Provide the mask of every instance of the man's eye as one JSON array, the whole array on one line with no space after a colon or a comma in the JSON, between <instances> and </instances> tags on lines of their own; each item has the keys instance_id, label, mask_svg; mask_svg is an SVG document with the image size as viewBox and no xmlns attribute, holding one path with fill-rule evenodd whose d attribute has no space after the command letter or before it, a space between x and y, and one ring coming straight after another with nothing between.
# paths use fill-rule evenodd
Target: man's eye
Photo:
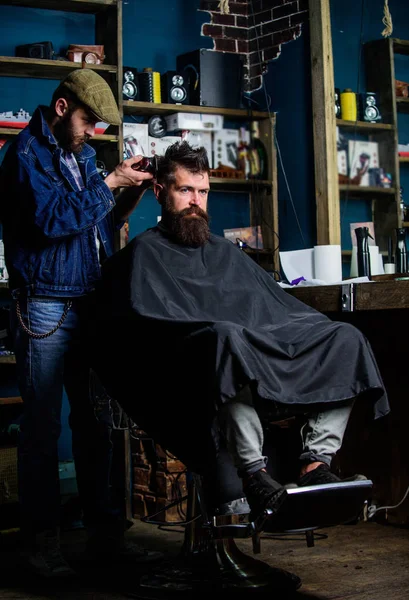
<instances>
[{"instance_id":1,"label":"man's eye","mask_svg":"<svg viewBox=\"0 0 409 600\"><path fill-rule=\"evenodd\" d=\"M208 190L200 190L200 194L206 196L208 194Z\"/></svg>"}]
</instances>

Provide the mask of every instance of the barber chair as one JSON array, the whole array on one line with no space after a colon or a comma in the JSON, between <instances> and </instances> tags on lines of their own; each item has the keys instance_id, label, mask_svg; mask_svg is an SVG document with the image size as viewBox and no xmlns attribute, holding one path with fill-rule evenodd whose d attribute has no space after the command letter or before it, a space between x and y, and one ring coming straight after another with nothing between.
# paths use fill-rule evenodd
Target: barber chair
<instances>
[{"instance_id":1,"label":"barber chair","mask_svg":"<svg viewBox=\"0 0 409 600\"><path fill-rule=\"evenodd\" d=\"M179 398L177 413L170 402L161 404L161 419L157 419L155 402L146 402L135 406L125 382L122 394L119 386L123 379L116 379L111 397L117 398L128 416L143 430L148 432L156 442L179 458L188 467L188 489L187 518L183 545L178 557L170 562L162 561L159 565L150 567L131 590L121 590L125 595L141 599L164 600L176 596L208 598L209 593L220 592L237 600L237 596L267 593L281 599L291 594L302 585L298 576L282 569L273 567L262 561L241 551L235 540L252 539L253 554L260 554L262 532L275 533L305 533L307 546L314 546L314 530L355 521L359 518L372 489L372 480L363 480L299 488L287 486L285 500L276 516L267 509L254 523L241 514L225 514L219 508L243 497L242 483L225 448L212 427L214 420L213 410L203 411L211 403L196 403L202 408L200 421L195 416L195 404L188 397L184 406ZM184 424L195 421L196 427L188 427Z\"/></svg>"},{"instance_id":2,"label":"barber chair","mask_svg":"<svg viewBox=\"0 0 409 600\"><path fill-rule=\"evenodd\" d=\"M225 596L234 598L263 593L275 594L275 598L287 598L302 585L299 576L282 569L273 567L241 551L236 544L237 539L252 538L254 554L259 554L261 549L261 537L262 532L277 533L305 533L307 546L314 546L314 531L319 528L332 526L354 521L359 517L372 489L372 481L364 480L299 488L293 487L286 489L286 498L278 515L274 518L268 508L256 522L251 522L242 514L220 514L210 515L208 510L202 477L194 473L188 473L188 486L187 519L183 546L178 558L170 563L165 561L141 577L135 589L124 593L134 598L167 599L177 595L189 598L206 596L210 593L222 592Z\"/></svg>"}]
</instances>

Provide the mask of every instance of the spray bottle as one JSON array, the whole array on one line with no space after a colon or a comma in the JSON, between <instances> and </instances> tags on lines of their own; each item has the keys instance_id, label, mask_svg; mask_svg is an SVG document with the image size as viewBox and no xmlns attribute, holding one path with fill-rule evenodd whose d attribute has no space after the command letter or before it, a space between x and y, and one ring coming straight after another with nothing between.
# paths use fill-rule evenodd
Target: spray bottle
<instances>
[{"instance_id":1,"label":"spray bottle","mask_svg":"<svg viewBox=\"0 0 409 600\"><path fill-rule=\"evenodd\" d=\"M358 275L359 277L366 276L371 280L371 275L370 258L368 238L373 239L369 232L369 227L359 227L355 228L355 232L357 241L357 257Z\"/></svg>"}]
</instances>

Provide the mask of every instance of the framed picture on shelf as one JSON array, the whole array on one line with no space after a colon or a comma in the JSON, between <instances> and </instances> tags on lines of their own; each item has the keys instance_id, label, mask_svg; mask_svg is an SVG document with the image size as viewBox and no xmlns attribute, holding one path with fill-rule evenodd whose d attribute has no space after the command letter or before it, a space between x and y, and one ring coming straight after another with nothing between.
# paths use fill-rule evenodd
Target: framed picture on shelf
<instances>
[{"instance_id":1,"label":"framed picture on shelf","mask_svg":"<svg viewBox=\"0 0 409 600\"><path fill-rule=\"evenodd\" d=\"M379 158L378 143L376 142L348 140L348 157L350 182L353 184L368 187L370 184L370 169L379 169Z\"/></svg>"},{"instance_id":2,"label":"framed picture on shelf","mask_svg":"<svg viewBox=\"0 0 409 600\"><path fill-rule=\"evenodd\" d=\"M246 227L234 229L223 229L225 239L228 239L235 244L239 241L243 242L247 247L255 249L263 249L263 242L261 230L261 226L253 227Z\"/></svg>"}]
</instances>

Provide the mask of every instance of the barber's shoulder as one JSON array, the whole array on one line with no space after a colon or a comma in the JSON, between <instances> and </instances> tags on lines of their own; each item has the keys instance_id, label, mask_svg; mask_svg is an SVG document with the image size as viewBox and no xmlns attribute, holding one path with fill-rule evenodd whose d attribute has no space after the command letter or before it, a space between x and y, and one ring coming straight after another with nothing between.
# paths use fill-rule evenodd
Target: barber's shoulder
<instances>
[{"instance_id":1,"label":"barber's shoulder","mask_svg":"<svg viewBox=\"0 0 409 600\"><path fill-rule=\"evenodd\" d=\"M12 147L10 147L11 152L15 154L19 158L23 160L35 158L37 156L41 153L41 145L37 138L33 135L27 130L23 130L17 137L14 141Z\"/></svg>"}]
</instances>

